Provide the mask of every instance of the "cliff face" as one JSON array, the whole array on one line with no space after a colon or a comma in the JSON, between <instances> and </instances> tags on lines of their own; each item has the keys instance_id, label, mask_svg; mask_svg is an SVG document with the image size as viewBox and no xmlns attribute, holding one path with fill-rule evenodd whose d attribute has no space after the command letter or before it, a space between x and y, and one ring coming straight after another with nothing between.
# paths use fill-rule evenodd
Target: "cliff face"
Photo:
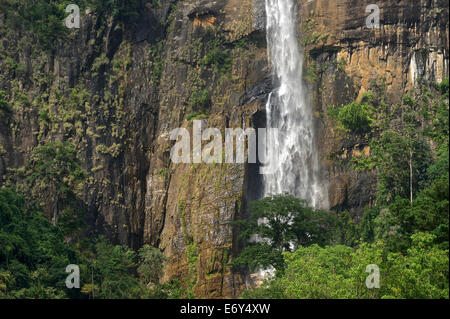
<instances>
[{"instance_id":1,"label":"cliff face","mask_svg":"<svg viewBox=\"0 0 450 319\"><path fill-rule=\"evenodd\" d=\"M370 13L366 13L367 3L360 1L319 1L301 1L299 8L301 20L300 28L310 69L309 74L313 74L314 107L320 122L318 130L321 134L320 151L324 164L328 169L330 207L337 209L347 209L356 220L361 216L365 206L373 204L376 192L376 169L371 172L357 172L349 165L354 157L361 158L367 157L370 153L369 141L365 138L343 134L335 129L333 122L327 116L328 106L341 106L354 101L360 101L364 93L371 91L386 104L394 104L400 101L403 95L417 89L419 80L440 82L448 76L448 5L443 1L377 1L380 11L380 27L371 29L366 27L366 18Z\"/></svg>"},{"instance_id":2,"label":"cliff face","mask_svg":"<svg viewBox=\"0 0 450 319\"><path fill-rule=\"evenodd\" d=\"M137 248L147 243L161 248L169 260L165 272L165 278L181 277L201 297L234 297L243 287L242 276L232 273L226 265L239 247L231 222L244 216L247 202L258 197L259 177L256 164L173 164L170 159L171 142L169 136L172 129L182 127L192 130L192 119L202 119L202 126L218 128L223 132L226 127L265 127L264 105L272 87L264 34L264 0L182 1L163 0L158 7L147 2L133 22L123 23L114 18L97 16L88 10L82 15L81 29L70 31L69 38L55 46L54 50L43 52L32 35L19 26L15 29L0 28L2 51L0 85L14 109L12 118L0 120L0 185L6 183L25 162L31 150L38 145L54 139L67 139L76 145L91 177L85 188L83 202L92 233L106 234L112 241ZM441 0L381 1L381 28L366 29L366 4L361 1L299 0L299 41L305 44L306 61L320 140L320 157L329 182L329 195L332 208L349 210L355 218L361 215L363 208L373 202L376 188L376 171L362 173L345 164L354 156L365 156L371 152L366 139L340 134L327 116L327 106L345 104L358 99L367 91L383 91L387 103L394 103L413 87L419 77L438 82L448 75L448 5Z\"/></svg>"}]
</instances>

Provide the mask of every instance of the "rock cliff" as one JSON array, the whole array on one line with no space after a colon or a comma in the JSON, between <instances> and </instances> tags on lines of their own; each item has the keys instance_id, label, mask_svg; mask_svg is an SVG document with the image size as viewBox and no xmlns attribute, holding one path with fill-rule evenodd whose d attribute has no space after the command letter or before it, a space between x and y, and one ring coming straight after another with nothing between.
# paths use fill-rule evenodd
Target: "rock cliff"
<instances>
[{"instance_id":1,"label":"rock cliff","mask_svg":"<svg viewBox=\"0 0 450 319\"><path fill-rule=\"evenodd\" d=\"M264 0L223 0L219 1L163 0L144 1L137 16L126 22L109 15L100 16L87 8L82 8L81 29L71 29L66 39L55 42L51 50L42 50L34 35L20 25L4 29L8 19L6 12L0 16L1 71L0 86L14 110L11 118L0 118L0 185L8 183L17 176L33 148L50 140L69 140L76 145L90 175L89 182L85 185L83 203L91 234L104 234L114 242L128 245L136 249L146 244L159 247L169 259L164 278L181 278L200 297L234 297L242 289L244 281L241 275L232 273L227 264L240 247L231 222L245 217L247 203L259 196L260 177L255 164L173 164L170 159L170 131L178 127L192 130L192 120L201 120L204 127L227 128L265 127L265 102L272 87L264 27ZM357 220L365 207L373 202L376 186L376 171L358 172L346 164L354 157L367 156L371 151L365 138L340 134L326 112L330 105L342 105L358 99L367 91L382 92L386 103L395 103L422 78L438 82L448 75L448 3L438 0L380 1L380 29L366 28L366 3L358 0L298 0L299 40L304 46L308 81L320 139L320 155L324 173L328 179L331 208L348 211Z\"/></svg>"}]
</instances>

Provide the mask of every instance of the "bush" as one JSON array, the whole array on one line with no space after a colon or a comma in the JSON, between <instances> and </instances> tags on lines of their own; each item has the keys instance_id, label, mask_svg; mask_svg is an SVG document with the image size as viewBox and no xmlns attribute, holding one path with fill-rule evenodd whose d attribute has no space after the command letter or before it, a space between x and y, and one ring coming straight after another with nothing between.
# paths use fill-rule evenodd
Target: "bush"
<instances>
[{"instance_id":1,"label":"bush","mask_svg":"<svg viewBox=\"0 0 450 319\"><path fill-rule=\"evenodd\" d=\"M362 134L366 133L370 131L375 121L374 118L374 108L370 105L366 103L361 104L357 102L353 102L347 105L346 105L335 112L335 117L341 127L347 131L358 134Z\"/></svg>"},{"instance_id":2,"label":"bush","mask_svg":"<svg viewBox=\"0 0 450 319\"><path fill-rule=\"evenodd\" d=\"M204 112L208 111L211 105L211 97L208 91L209 90L204 89L202 90L194 91L189 101L189 104L195 112Z\"/></svg>"},{"instance_id":3,"label":"bush","mask_svg":"<svg viewBox=\"0 0 450 319\"><path fill-rule=\"evenodd\" d=\"M232 61L232 57L229 56L229 52L227 49L223 49L220 45L220 43L216 42L213 47L208 53L208 54L203 57L202 64L209 66L213 65L223 74L229 73L231 71Z\"/></svg>"},{"instance_id":4,"label":"bush","mask_svg":"<svg viewBox=\"0 0 450 319\"><path fill-rule=\"evenodd\" d=\"M37 37L44 50L52 51L53 49L55 41L64 39L69 32L63 21L67 15L65 11L65 6L63 1L55 0L50 1L35 1L37 2L26 1L22 4L20 9L21 16L27 28L32 30Z\"/></svg>"}]
</instances>

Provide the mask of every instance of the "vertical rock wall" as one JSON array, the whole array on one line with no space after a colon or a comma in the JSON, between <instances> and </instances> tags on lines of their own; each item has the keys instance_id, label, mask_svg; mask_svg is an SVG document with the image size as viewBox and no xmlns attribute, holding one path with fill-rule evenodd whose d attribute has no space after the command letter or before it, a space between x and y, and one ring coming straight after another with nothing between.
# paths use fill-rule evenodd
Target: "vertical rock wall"
<instances>
[{"instance_id":1,"label":"vertical rock wall","mask_svg":"<svg viewBox=\"0 0 450 319\"><path fill-rule=\"evenodd\" d=\"M270 68L267 61L264 22L264 0L182 1L161 0L159 7L148 2L134 21L125 25L109 17L98 17L88 10L83 13L81 28L70 32L69 39L58 44L52 52L42 52L34 36L19 26L14 30L1 27L0 35L2 47L0 85L14 109L12 119L0 119L0 186L13 180L35 146L56 139L67 139L76 145L91 177L85 188L83 202L92 234L105 234L114 242L128 245L136 249L147 243L159 247L169 259L164 278L180 278L201 297L235 297L242 288L242 278L226 266L238 249L238 243L231 222L244 216L247 202L259 196L257 166L241 164L173 164L170 160L170 150L174 142L169 139L170 130L180 127L192 130L192 118L202 118L202 126L219 128L223 133L226 127L265 127L264 111L267 95L271 90ZM299 41L306 46L307 59L306 67L317 66L319 70L311 84L312 98L321 138L320 157L330 183L331 207L350 210L355 217L360 216L362 209L373 201L376 184L376 172L358 173L341 163L371 151L366 140L339 135L326 113L327 106L345 104L358 99L381 79L385 80L387 101L396 102L421 77L437 82L448 75L448 6L441 0L381 1L381 28L376 30L365 29L365 3L358 1L299 0ZM231 58L217 66L205 60L216 48ZM206 89L212 101L200 111L193 97ZM6 16L1 16L0 26L4 25Z\"/></svg>"}]
</instances>

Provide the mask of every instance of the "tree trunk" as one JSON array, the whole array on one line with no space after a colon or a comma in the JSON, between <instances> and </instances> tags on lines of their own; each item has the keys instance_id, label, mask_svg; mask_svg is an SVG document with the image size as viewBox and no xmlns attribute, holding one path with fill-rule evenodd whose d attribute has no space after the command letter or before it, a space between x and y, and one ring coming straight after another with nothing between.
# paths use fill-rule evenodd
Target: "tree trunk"
<instances>
[{"instance_id":1,"label":"tree trunk","mask_svg":"<svg viewBox=\"0 0 450 319\"><path fill-rule=\"evenodd\" d=\"M413 202L413 175L412 160L413 152L411 146L410 149L410 156L409 160L410 174L410 199L411 205Z\"/></svg>"},{"instance_id":2,"label":"tree trunk","mask_svg":"<svg viewBox=\"0 0 450 319\"><path fill-rule=\"evenodd\" d=\"M54 201L53 218L53 224L56 228L57 224L58 210L58 198L55 190L54 195Z\"/></svg>"}]
</instances>

